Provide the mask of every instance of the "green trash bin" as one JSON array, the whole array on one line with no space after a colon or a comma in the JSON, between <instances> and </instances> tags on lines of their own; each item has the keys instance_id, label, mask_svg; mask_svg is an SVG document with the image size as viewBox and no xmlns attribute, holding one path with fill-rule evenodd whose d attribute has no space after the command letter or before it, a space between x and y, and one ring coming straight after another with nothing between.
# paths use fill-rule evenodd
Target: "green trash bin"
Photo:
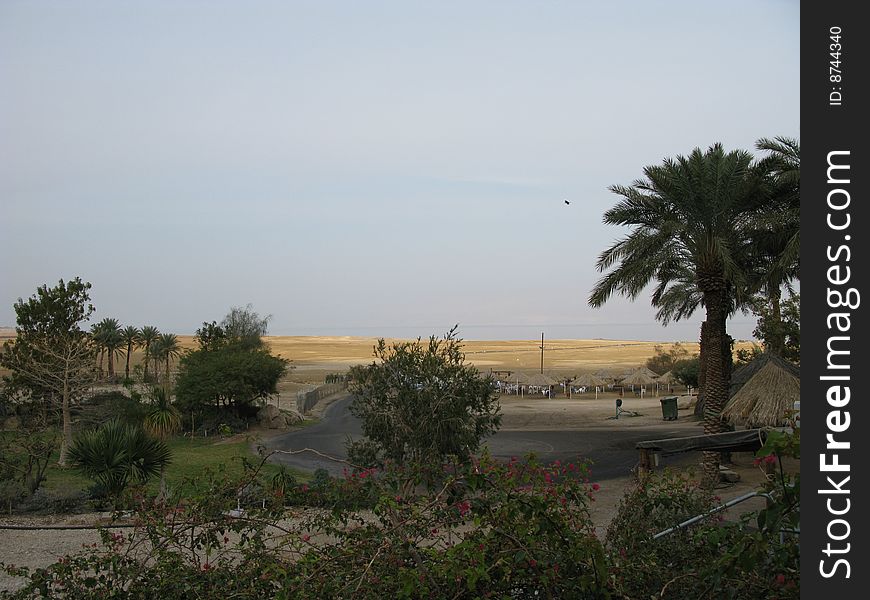
<instances>
[{"instance_id":1,"label":"green trash bin","mask_svg":"<svg viewBox=\"0 0 870 600\"><path fill-rule=\"evenodd\" d=\"M678 416L677 396L672 396L670 397L665 397L660 399L662 410L663 420L677 420Z\"/></svg>"}]
</instances>

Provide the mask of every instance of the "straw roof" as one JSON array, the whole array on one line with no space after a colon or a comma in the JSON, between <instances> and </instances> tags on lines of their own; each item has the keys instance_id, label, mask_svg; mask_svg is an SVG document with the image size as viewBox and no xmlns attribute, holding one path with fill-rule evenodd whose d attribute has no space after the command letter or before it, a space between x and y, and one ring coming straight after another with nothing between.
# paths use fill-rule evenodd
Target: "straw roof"
<instances>
[{"instance_id":1,"label":"straw roof","mask_svg":"<svg viewBox=\"0 0 870 600\"><path fill-rule=\"evenodd\" d=\"M722 418L736 425L744 425L751 428L768 426L775 427L785 425L787 412L793 409L794 402L800 399L800 380L791 370L770 359L763 364L729 401L722 413Z\"/></svg>"},{"instance_id":2,"label":"straw roof","mask_svg":"<svg viewBox=\"0 0 870 600\"><path fill-rule=\"evenodd\" d=\"M622 373L614 369L600 369L594 373L594 375L610 382L621 377Z\"/></svg>"},{"instance_id":3,"label":"straw roof","mask_svg":"<svg viewBox=\"0 0 870 600\"><path fill-rule=\"evenodd\" d=\"M502 380L507 383L512 383L516 384L517 382L522 383L526 383L528 378L527 374L518 371L513 373L508 377L504 377Z\"/></svg>"},{"instance_id":4,"label":"straw roof","mask_svg":"<svg viewBox=\"0 0 870 600\"><path fill-rule=\"evenodd\" d=\"M666 384L675 383L675 377L672 371L669 371L664 374L658 377L657 381L660 383Z\"/></svg>"},{"instance_id":5,"label":"straw roof","mask_svg":"<svg viewBox=\"0 0 870 600\"><path fill-rule=\"evenodd\" d=\"M551 377L545 374L539 373L535 373L535 374L528 376L524 381L521 377L521 381L523 381L529 385L542 386L546 386L557 385L557 381Z\"/></svg>"},{"instance_id":6,"label":"straw roof","mask_svg":"<svg viewBox=\"0 0 870 600\"><path fill-rule=\"evenodd\" d=\"M639 370L632 373L623 379L622 378L621 384L626 385L650 385L655 383L656 379L650 376L642 370Z\"/></svg>"},{"instance_id":7,"label":"straw roof","mask_svg":"<svg viewBox=\"0 0 870 600\"><path fill-rule=\"evenodd\" d=\"M734 370L731 375L729 391L729 398L734 396L753 376L767 364L771 362L782 369L798 378L800 377L800 368L792 363L776 355L765 352L748 363Z\"/></svg>"},{"instance_id":8,"label":"straw roof","mask_svg":"<svg viewBox=\"0 0 870 600\"><path fill-rule=\"evenodd\" d=\"M572 381L572 385L579 386L584 386L588 387L597 386L601 386L605 385L609 382L603 378L596 376L596 375L587 373L576 378Z\"/></svg>"}]
</instances>

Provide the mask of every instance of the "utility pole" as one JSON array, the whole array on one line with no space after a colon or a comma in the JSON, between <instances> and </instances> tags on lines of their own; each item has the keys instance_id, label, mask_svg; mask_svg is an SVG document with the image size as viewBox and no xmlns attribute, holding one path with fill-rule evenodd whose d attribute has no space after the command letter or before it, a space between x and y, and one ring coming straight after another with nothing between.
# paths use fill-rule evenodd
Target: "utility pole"
<instances>
[{"instance_id":1,"label":"utility pole","mask_svg":"<svg viewBox=\"0 0 870 600\"><path fill-rule=\"evenodd\" d=\"M540 345L541 352L540 373L543 374L544 356L544 332L542 332L541 347Z\"/></svg>"}]
</instances>

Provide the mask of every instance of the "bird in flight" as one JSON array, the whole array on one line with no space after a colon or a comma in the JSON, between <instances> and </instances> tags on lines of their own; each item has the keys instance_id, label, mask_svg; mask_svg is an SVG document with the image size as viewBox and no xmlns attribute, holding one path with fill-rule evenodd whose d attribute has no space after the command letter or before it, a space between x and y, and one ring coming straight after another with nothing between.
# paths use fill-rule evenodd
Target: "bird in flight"
<instances>
[{"instance_id":1,"label":"bird in flight","mask_svg":"<svg viewBox=\"0 0 870 600\"><path fill-rule=\"evenodd\" d=\"M566 205L570 205L570 202L566 199L565 198L564 202Z\"/></svg>"}]
</instances>

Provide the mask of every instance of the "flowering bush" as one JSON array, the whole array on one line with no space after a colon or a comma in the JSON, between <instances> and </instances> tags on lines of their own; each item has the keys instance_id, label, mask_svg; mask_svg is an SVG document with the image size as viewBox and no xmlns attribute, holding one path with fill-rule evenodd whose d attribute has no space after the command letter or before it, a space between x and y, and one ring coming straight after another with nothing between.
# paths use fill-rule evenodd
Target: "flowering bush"
<instances>
[{"instance_id":1,"label":"flowering bush","mask_svg":"<svg viewBox=\"0 0 870 600\"><path fill-rule=\"evenodd\" d=\"M124 535L104 532L102 545L33 573L18 568L10 571L30 579L16 597L52 597L66 593L82 598L192 597L363 598L524 597L608 598L606 554L593 533L587 507L593 490L584 480L584 466L555 464L544 466L533 459L500 463L485 456L479 460L448 466L441 470L392 466L349 473L335 484L344 490L373 499L372 510L358 510L340 502L328 507L320 495L321 508L285 508L285 488L280 488L266 501L240 512L229 500L256 477L240 482L214 476L196 497L163 506L141 501L134 528ZM318 494L314 486L297 486L291 494Z\"/></svg>"}]
</instances>

